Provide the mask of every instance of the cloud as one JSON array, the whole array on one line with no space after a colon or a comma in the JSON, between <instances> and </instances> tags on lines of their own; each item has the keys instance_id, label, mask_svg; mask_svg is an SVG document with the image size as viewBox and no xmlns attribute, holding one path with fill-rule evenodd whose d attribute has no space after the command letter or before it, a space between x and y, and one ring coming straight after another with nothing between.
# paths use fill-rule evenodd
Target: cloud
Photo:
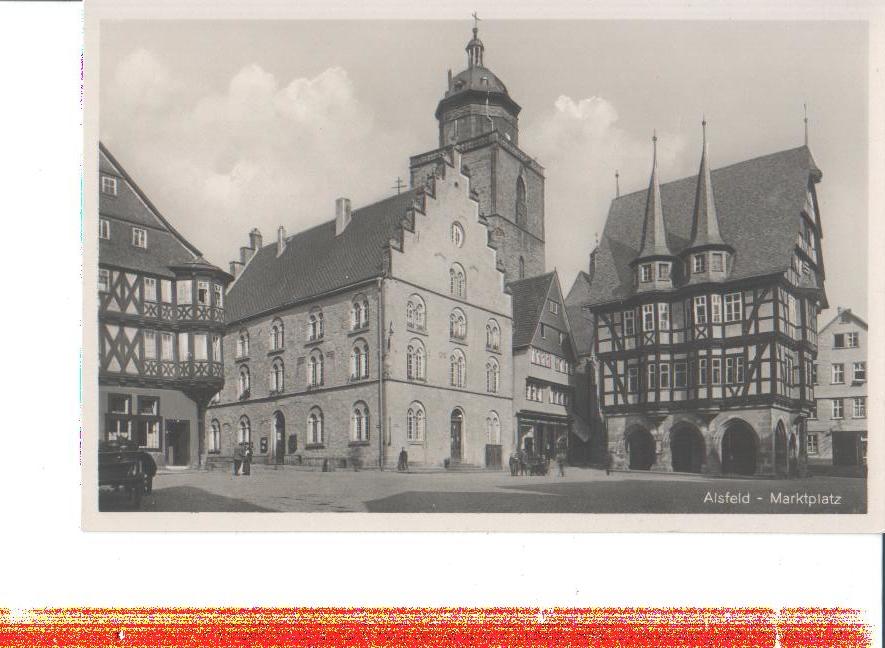
<instances>
[{"instance_id":1,"label":"cloud","mask_svg":"<svg viewBox=\"0 0 885 648\"><path fill-rule=\"evenodd\" d=\"M526 149L537 153L537 158L546 169L546 243L548 269L557 268L567 292L577 271L586 269L595 234L601 237L610 203L615 196L615 170L619 170L621 194L646 189L651 168L651 124L647 135L641 136L629 132L618 125L619 117L616 107L604 98L595 96L577 100L562 94L539 120L522 131ZM686 145L680 136L658 132L658 159L660 174L665 182L669 178L682 177L692 172L684 167L683 152Z\"/></svg>"},{"instance_id":2,"label":"cloud","mask_svg":"<svg viewBox=\"0 0 885 648\"><path fill-rule=\"evenodd\" d=\"M281 223L292 233L334 217L334 198L344 195L360 205L389 193L390 178L408 157L406 137L376 129L371 108L358 97L346 70L334 66L312 77L281 80L255 63L240 68L222 87L198 96L156 54L138 49L120 61L103 99L101 133L105 142L175 226L214 262L224 267L246 241L246 233L257 225L269 240Z\"/></svg>"}]
</instances>

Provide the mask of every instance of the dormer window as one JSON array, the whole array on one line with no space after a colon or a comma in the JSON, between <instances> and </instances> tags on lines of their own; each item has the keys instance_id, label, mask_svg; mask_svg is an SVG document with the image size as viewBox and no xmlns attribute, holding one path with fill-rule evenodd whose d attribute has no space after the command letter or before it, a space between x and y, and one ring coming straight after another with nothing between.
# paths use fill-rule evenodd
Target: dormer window
<instances>
[{"instance_id":1,"label":"dormer window","mask_svg":"<svg viewBox=\"0 0 885 648\"><path fill-rule=\"evenodd\" d=\"M720 252L713 252L711 255L711 270L714 272L724 272L724 253Z\"/></svg>"},{"instance_id":2,"label":"dormer window","mask_svg":"<svg viewBox=\"0 0 885 648\"><path fill-rule=\"evenodd\" d=\"M145 229L141 228L133 227L132 230L132 244L133 246L145 249L147 248L147 233Z\"/></svg>"},{"instance_id":3,"label":"dormer window","mask_svg":"<svg viewBox=\"0 0 885 648\"><path fill-rule=\"evenodd\" d=\"M658 270L658 280L670 280L670 263L664 262L660 262L657 264Z\"/></svg>"},{"instance_id":4,"label":"dormer window","mask_svg":"<svg viewBox=\"0 0 885 648\"><path fill-rule=\"evenodd\" d=\"M640 282L646 283L652 281L652 264L642 264L640 267Z\"/></svg>"},{"instance_id":5,"label":"dormer window","mask_svg":"<svg viewBox=\"0 0 885 648\"><path fill-rule=\"evenodd\" d=\"M101 177L101 190L104 194L113 196L117 196L117 179L114 177L105 175Z\"/></svg>"},{"instance_id":6,"label":"dormer window","mask_svg":"<svg viewBox=\"0 0 885 648\"><path fill-rule=\"evenodd\" d=\"M706 254L695 254L693 257L693 273L697 274L705 272L706 268Z\"/></svg>"}]
</instances>

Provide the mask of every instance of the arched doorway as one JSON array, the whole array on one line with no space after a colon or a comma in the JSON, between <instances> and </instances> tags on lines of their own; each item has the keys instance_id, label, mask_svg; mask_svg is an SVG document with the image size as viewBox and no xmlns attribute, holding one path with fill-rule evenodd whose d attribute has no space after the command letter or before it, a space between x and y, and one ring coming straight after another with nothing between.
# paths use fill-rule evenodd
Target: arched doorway
<instances>
[{"instance_id":1,"label":"arched doorway","mask_svg":"<svg viewBox=\"0 0 885 648\"><path fill-rule=\"evenodd\" d=\"M280 411L276 411L273 416L274 441L275 459L276 463L281 464L285 463L286 444L285 421L284 415Z\"/></svg>"},{"instance_id":2,"label":"arched doorway","mask_svg":"<svg viewBox=\"0 0 885 648\"><path fill-rule=\"evenodd\" d=\"M758 441L756 434L752 427L743 420L737 419L728 424L722 438L722 467L723 473L728 473L746 475L753 475L756 471Z\"/></svg>"},{"instance_id":3,"label":"arched doorway","mask_svg":"<svg viewBox=\"0 0 885 648\"><path fill-rule=\"evenodd\" d=\"M795 432L791 432L788 447L788 460L789 476L797 476L799 471L799 453L797 436Z\"/></svg>"},{"instance_id":4,"label":"arched doorway","mask_svg":"<svg viewBox=\"0 0 885 648\"><path fill-rule=\"evenodd\" d=\"M464 416L463 411L459 408L455 408L451 414L451 452L450 456L452 462L459 462L462 457L462 446L463 436Z\"/></svg>"},{"instance_id":5,"label":"arched doorway","mask_svg":"<svg viewBox=\"0 0 885 648\"><path fill-rule=\"evenodd\" d=\"M655 461L655 441L650 432L642 428L636 427L629 431L626 438L627 452L629 460L629 468L632 470L649 470Z\"/></svg>"},{"instance_id":6,"label":"arched doorway","mask_svg":"<svg viewBox=\"0 0 885 648\"><path fill-rule=\"evenodd\" d=\"M775 473L782 475L788 474L787 440L785 428L782 421L779 421L776 427L775 434Z\"/></svg>"},{"instance_id":7,"label":"arched doorway","mask_svg":"<svg viewBox=\"0 0 885 648\"><path fill-rule=\"evenodd\" d=\"M701 473L705 454L705 444L702 433L694 426L688 423L680 423L670 431L670 445L673 471L682 472Z\"/></svg>"}]
</instances>

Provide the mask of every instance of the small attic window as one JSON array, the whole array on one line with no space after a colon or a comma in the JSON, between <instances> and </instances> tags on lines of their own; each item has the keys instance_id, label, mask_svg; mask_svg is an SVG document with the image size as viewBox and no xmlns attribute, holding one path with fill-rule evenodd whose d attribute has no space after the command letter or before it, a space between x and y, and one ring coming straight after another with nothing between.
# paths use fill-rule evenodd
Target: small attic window
<instances>
[{"instance_id":1,"label":"small attic window","mask_svg":"<svg viewBox=\"0 0 885 648\"><path fill-rule=\"evenodd\" d=\"M117 179L114 177L105 175L101 177L101 189L102 193L113 196L117 196Z\"/></svg>"},{"instance_id":2,"label":"small attic window","mask_svg":"<svg viewBox=\"0 0 885 648\"><path fill-rule=\"evenodd\" d=\"M483 76L482 78L481 76L481 82L484 84L482 85L487 85L489 84L489 80L487 76Z\"/></svg>"}]
</instances>

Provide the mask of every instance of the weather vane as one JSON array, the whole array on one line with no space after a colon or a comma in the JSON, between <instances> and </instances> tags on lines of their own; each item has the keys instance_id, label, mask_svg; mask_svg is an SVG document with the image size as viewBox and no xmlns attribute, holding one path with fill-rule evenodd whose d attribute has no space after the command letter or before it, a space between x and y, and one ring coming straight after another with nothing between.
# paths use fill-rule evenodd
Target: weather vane
<instances>
[{"instance_id":1,"label":"weather vane","mask_svg":"<svg viewBox=\"0 0 885 648\"><path fill-rule=\"evenodd\" d=\"M478 23L480 19L476 11L472 12L472 16L474 19L474 29L478 31Z\"/></svg>"}]
</instances>

